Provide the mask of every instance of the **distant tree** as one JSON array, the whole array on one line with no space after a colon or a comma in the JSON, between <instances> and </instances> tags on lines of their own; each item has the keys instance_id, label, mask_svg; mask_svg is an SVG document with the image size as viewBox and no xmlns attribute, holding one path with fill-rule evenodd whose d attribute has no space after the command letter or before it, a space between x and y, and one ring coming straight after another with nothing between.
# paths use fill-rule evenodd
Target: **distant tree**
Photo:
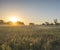
<instances>
[{"instance_id":1,"label":"distant tree","mask_svg":"<svg viewBox=\"0 0 60 50\"><path fill-rule=\"evenodd\" d=\"M36 24L32 23L29 23L30 26L34 26Z\"/></svg>"},{"instance_id":2,"label":"distant tree","mask_svg":"<svg viewBox=\"0 0 60 50\"><path fill-rule=\"evenodd\" d=\"M60 22L59 24L57 19L54 19L55 26L56 25L60 25Z\"/></svg>"},{"instance_id":3,"label":"distant tree","mask_svg":"<svg viewBox=\"0 0 60 50\"><path fill-rule=\"evenodd\" d=\"M56 25L57 25L58 22L57 19L54 19L55 26Z\"/></svg>"},{"instance_id":4,"label":"distant tree","mask_svg":"<svg viewBox=\"0 0 60 50\"><path fill-rule=\"evenodd\" d=\"M21 25L25 25L24 22L17 21L17 24Z\"/></svg>"},{"instance_id":5,"label":"distant tree","mask_svg":"<svg viewBox=\"0 0 60 50\"><path fill-rule=\"evenodd\" d=\"M11 23L13 22L10 21L6 22L6 24L13 24Z\"/></svg>"},{"instance_id":6,"label":"distant tree","mask_svg":"<svg viewBox=\"0 0 60 50\"><path fill-rule=\"evenodd\" d=\"M45 22L46 25L49 25L49 22Z\"/></svg>"},{"instance_id":7,"label":"distant tree","mask_svg":"<svg viewBox=\"0 0 60 50\"><path fill-rule=\"evenodd\" d=\"M45 23L42 23L42 25L45 25Z\"/></svg>"},{"instance_id":8,"label":"distant tree","mask_svg":"<svg viewBox=\"0 0 60 50\"><path fill-rule=\"evenodd\" d=\"M4 24L4 21L2 20L0 20L0 24Z\"/></svg>"},{"instance_id":9,"label":"distant tree","mask_svg":"<svg viewBox=\"0 0 60 50\"><path fill-rule=\"evenodd\" d=\"M50 25L54 25L52 22Z\"/></svg>"}]
</instances>

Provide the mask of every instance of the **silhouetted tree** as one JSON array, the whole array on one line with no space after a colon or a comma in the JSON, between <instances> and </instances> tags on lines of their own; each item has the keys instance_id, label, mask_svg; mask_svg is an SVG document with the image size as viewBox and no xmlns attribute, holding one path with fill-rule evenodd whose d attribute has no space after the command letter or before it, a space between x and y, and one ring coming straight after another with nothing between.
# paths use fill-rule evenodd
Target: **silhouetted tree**
<instances>
[{"instance_id":1,"label":"silhouetted tree","mask_svg":"<svg viewBox=\"0 0 60 50\"><path fill-rule=\"evenodd\" d=\"M58 21L57 23L57 19L54 19L55 26L56 24L57 26Z\"/></svg>"},{"instance_id":2,"label":"silhouetted tree","mask_svg":"<svg viewBox=\"0 0 60 50\"><path fill-rule=\"evenodd\" d=\"M45 25L45 23L42 23L42 25Z\"/></svg>"},{"instance_id":3,"label":"silhouetted tree","mask_svg":"<svg viewBox=\"0 0 60 50\"><path fill-rule=\"evenodd\" d=\"M54 25L52 22L50 25Z\"/></svg>"},{"instance_id":4,"label":"silhouetted tree","mask_svg":"<svg viewBox=\"0 0 60 50\"><path fill-rule=\"evenodd\" d=\"M29 23L30 26L34 26L36 24L32 23Z\"/></svg>"},{"instance_id":5,"label":"silhouetted tree","mask_svg":"<svg viewBox=\"0 0 60 50\"><path fill-rule=\"evenodd\" d=\"M17 24L21 25L25 25L24 22L17 21Z\"/></svg>"},{"instance_id":6,"label":"silhouetted tree","mask_svg":"<svg viewBox=\"0 0 60 50\"><path fill-rule=\"evenodd\" d=\"M2 20L0 20L0 24L4 24L4 21Z\"/></svg>"},{"instance_id":7,"label":"silhouetted tree","mask_svg":"<svg viewBox=\"0 0 60 50\"><path fill-rule=\"evenodd\" d=\"M49 22L45 22L46 25L49 25Z\"/></svg>"},{"instance_id":8,"label":"silhouetted tree","mask_svg":"<svg viewBox=\"0 0 60 50\"><path fill-rule=\"evenodd\" d=\"M11 23L13 22L10 21L6 22L6 24L13 24Z\"/></svg>"},{"instance_id":9,"label":"silhouetted tree","mask_svg":"<svg viewBox=\"0 0 60 50\"><path fill-rule=\"evenodd\" d=\"M55 26L56 25L60 25L60 23L58 23L57 19L54 19Z\"/></svg>"}]
</instances>

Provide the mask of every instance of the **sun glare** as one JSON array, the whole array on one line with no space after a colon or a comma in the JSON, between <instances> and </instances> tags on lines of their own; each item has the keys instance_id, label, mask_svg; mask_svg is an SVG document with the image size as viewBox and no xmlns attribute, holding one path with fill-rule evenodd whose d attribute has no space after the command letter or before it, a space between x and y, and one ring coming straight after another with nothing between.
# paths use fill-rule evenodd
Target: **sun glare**
<instances>
[{"instance_id":1,"label":"sun glare","mask_svg":"<svg viewBox=\"0 0 60 50\"><path fill-rule=\"evenodd\" d=\"M19 20L15 17L11 17L10 20L12 22L17 22Z\"/></svg>"},{"instance_id":2,"label":"sun glare","mask_svg":"<svg viewBox=\"0 0 60 50\"><path fill-rule=\"evenodd\" d=\"M8 21L10 21L10 26L18 26L18 24L19 26L18 21L20 21L20 17L19 19L18 16L10 16Z\"/></svg>"}]
</instances>

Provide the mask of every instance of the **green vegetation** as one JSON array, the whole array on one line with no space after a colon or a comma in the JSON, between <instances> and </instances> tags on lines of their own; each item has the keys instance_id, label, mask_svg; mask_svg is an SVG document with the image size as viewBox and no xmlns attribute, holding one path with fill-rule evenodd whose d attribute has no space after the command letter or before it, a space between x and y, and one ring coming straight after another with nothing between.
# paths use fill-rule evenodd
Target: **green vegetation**
<instances>
[{"instance_id":1,"label":"green vegetation","mask_svg":"<svg viewBox=\"0 0 60 50\"><path fill-rule=\"evenodd\" d=\"M50 26L51 27L45 26L47 27L43 26L19 26L21 27L17 26L1 26L0 29L0 50L60 50L60 27L59 29L60 25L59 27L55 27L54 25L54 27Z\"/></svg>"}]
</instances>

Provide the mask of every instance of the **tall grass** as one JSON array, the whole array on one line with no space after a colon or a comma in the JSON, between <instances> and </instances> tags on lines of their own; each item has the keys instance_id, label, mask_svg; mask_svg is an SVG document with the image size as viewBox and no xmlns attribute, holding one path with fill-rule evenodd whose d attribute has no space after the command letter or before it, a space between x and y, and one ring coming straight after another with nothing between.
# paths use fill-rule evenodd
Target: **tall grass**
<instances>
[{"instance_id":1,"label":"tall grass","mask_svg":"<svg viewBox=\"0 0 60 50\"><path fill-rule=\"evenodd\" d=\"M56 27L48 27L50 28L46 27L34 26L21 26L23 27L19 26L14 27L10 26L11 27L7 26L9 27L6 26L2 27L4 26L0 27L0 50L60 50L60 28Z\"/></svg>"}]
</instances>

